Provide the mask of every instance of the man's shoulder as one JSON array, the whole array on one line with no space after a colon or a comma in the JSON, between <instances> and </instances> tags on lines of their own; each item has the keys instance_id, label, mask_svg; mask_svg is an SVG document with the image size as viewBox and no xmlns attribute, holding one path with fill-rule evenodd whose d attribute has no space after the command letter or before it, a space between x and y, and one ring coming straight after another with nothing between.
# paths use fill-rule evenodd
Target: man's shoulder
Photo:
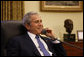
<instances>
[{"instance_id":1,"label":"man's shoulder","mask_svg":"<svg viewBox=\"0 0 84 57\"><path fill-rule=\"evenodd\" d=\"M13 40L17 41L23 39L28 35L26 34L22 35L18 35L11 38L8 40Z\"/></svg>"}]
</instances>

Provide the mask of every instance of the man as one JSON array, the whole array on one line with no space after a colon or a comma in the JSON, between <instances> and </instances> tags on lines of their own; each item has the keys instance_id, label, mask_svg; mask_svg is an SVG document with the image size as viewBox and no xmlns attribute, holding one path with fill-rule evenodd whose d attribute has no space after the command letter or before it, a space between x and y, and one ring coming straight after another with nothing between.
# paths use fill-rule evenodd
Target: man
<instances>
[{"instance_id":1,"label":"man","mask_svg":"<svg viewBox=\"0 0 84 57\"><path fill-rule=\"evenodd\" d=\"M46 30L50 30L51 32L46 32L46 36L50 37L48 38L40 36L41 32L42 32L43 28L42 20L38 14L39 13L30 12L26 14L23 18L23 24L28 31L27 30L27 34L19 36L13 38L8 42L7 49L7 55L10 56L65 56L66 54L65 50L64 49L61 44L62 43L56 40L55 39L55 38L52 32L50 29L44 29ZM52 43L55 42L57 43Z\"/></svg>"}]
</instances>

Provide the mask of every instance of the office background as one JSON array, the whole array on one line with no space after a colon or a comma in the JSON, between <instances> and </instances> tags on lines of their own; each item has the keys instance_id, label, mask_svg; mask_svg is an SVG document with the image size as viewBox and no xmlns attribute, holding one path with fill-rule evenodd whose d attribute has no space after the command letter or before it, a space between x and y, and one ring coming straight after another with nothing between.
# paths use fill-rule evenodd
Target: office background
<instances>
[{"instance_id":1,"label":"office background","mask_svg":"<svg viewBox=\"0 0 84 57\"><path fill-rule=\"evenodd\" d=\"M19 20L20 21L22 17L23 15L31 11L38 12L40 15L43 21L43 24L45 28L47 27L53 30L53 32L54 32L56 37L59 37L62 41L63 39L63 34L67 34L67 33L64 27L64 21L67 19L71 19L73 22L74 28L73 26L72 34L76 34L76 41L78 41L77 35L77 31L79 30L83 30L83 12L54 12L50 11L48 12L44 11L46 12L40 11L40 1L23 1L23 3L24 4L21 4L17 3L19 4L17 7L16 3L17 5L16 1L14 5L13 3L14 8L13 6L13 10L12 8L14 14L12 16L14 15L14 19L17 20ZM22 6L21 7L20 9L20 4L21 5L24 5ZM18 11L15 9L16 7L18 10ZM20 2L22 3L21 1L17 1ZM23 11L23 13L20 12ZM22 16L20 15L21 13L22 15ZM19 15L17 14L20 13ZM10 13L11 15L11 12ZM15 15L16 14L18 15Z\"/></svg>"}]
</instances>

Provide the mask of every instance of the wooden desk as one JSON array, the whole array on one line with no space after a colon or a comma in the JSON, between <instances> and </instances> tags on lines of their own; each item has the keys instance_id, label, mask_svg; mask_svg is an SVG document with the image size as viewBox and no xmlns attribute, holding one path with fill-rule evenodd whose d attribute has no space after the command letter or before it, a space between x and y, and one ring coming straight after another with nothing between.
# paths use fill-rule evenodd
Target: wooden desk
<instances>
[{"instance_id":1,"label":"wooden desk","mask_svg":"<svg viewBox=\"0 0 84 57\"><path fill-rule=\"evenodd\" d=\"M83 56L83 50L73 47L63 43L63 45L67 53L67 56ZM81 42L69 42L69 43L80 47L83 48L83 41Z\"/></svg>"}]
</instances>

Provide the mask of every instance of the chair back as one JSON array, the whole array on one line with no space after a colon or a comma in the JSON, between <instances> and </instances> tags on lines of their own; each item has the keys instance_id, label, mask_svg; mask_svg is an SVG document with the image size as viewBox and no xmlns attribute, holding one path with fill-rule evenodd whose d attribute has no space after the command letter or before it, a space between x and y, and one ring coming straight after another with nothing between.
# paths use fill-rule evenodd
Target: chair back
<instances>
[{"instance_id":1,"label":"chair back","mask_svg":"<svg viewBox=\"0 0 84 57\"><path fill-rule=\"evenodd\" d=\"M15 36L25 34L27 30L26 29L22 24L22 21L2 21L1 24L1 55L4 56L4 51L6 44L8 41L8 39L15 37Z\"/></svg>"}]
</instances>

